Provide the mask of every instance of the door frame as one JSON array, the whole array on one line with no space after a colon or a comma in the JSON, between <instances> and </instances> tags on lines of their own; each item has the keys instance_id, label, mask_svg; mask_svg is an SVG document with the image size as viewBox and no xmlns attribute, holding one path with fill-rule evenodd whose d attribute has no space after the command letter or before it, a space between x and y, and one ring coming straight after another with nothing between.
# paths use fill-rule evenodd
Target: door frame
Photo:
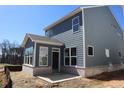
<instances>
[{"instance_id":1,"label":"door frame","mask_svg":"<svg viewBox=\"0 0 124 93\"><path fill-rule=\"evenodd\" d=\"M60 48L54 48L56 47L52 48L52 53L51 57L52 61L51 59L52 65L52 71L53 69L53 52L57 52L59 54L58 58L59 56L58 63L58 72L60 72ZM58 49L58 51L54 51L54 49Z\"/></svg>"}]
</instances>

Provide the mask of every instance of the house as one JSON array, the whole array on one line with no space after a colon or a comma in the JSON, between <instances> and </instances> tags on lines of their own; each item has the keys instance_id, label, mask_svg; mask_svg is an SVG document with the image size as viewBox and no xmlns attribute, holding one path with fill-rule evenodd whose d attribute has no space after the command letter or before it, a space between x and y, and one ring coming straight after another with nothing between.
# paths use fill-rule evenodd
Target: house
<instances>
[{"instance_id":1,"label":"house","mask_svg":"<svg viewBox=\"0 0 124 93\"><path fill-rule=\"evenodd\" d=\"M26 35L22 44L22 45L25 49L24 61L23 70L29 72L34 75L51 74L49 73L57 72L61 72L70 73L83 76L84 77L86 77L98 74L104 72L108 71L112 71L120 69L123 69L124 47L124 40L123 31L111 11L109 7L110 6L89 6L85 7L81 7L73 11L64 17L52 24L45 28L45 36L42 36L30 34L26 34Z\"/></svg>"}]
</instances>

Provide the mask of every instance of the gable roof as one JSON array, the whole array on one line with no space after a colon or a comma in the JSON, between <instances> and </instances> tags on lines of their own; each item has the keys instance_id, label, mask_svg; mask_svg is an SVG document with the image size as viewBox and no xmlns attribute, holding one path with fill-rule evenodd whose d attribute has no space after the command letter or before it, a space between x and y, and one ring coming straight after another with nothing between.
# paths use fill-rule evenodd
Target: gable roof
<instances>
[{"instance_id":1,"label":"gable roof","mask_svg":"<svg viewBox=\"0 0 124 93\"><path fill-rule=\"evenodd\" d=\"M26 34L22 44L21 46L24 47L28 39L30 38L32 42L40 43L45 44L54 45L61 46L65 44L61 42L56 39L51 38L44 36L37 35L31 34Z\"/></svg>"},{"instance_id":2,"label":"gable roof","mask_svg":"<svg viewBox=\"0 0 124 93\"><path fill-rule=\"evenodd\" d=\"M74 10L68 14L57 21L43 29L43 30L47 31L45 30L48 30L58 24L62 22L76 14L82 11L82 9L91 8L100 7L105 5L96 5L98 6L94 5L88 6L90 5L86 6L82 6Z\"/></svg>"}]
</instances>

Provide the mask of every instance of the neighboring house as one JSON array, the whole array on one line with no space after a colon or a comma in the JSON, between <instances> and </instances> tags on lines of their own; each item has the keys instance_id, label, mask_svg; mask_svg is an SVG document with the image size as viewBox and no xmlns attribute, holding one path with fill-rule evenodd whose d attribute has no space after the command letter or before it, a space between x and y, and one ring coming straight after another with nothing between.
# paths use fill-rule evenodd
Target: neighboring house
<instances>
[{"instance_id":1,"label":"neighboring house","mask_svg":"<svg viewBox=\"0 0 124 93\"><path fill-rule=\"evenodd\" d=\"M25 38L22 45L25 49L24 61L23 70L32 73L33 75L37 75L48 74L56 71L61 72L70 73L80 75L84 77L90 76L101 73L101 72L110 71L121 69L123 68L124 46L124 40L123 31L109 8L109 6L90 6L88 7L81 7L75 10L66 16L54 23L45 28L45 36L42 36L30 34L26 34Z\"/></svg>"}]
</instances>

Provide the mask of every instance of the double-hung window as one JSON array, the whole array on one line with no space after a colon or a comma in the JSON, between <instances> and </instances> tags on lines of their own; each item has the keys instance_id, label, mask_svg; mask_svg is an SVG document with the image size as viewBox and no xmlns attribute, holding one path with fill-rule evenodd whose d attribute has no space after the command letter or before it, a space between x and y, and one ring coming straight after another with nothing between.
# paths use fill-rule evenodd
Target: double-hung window
<instances>
[{"instance_id":1,"label":"double-hung window","mask_svg":"<svg viewBox=\"0 0 124 93\"><path fill-rule=\"evenodd\" d=\"M33 51L33 47L28 47L30 48L26 48L25 51L25 57L24 55L25 59L25 64L27 64L32 65L32 61Z\"/></svg>"},{"instance_id":2,"label":"double-hung window","mask_svg":"<svg viewBox=\"0 0 124 93\"><path fill-rule=\"evenodd\" d=\"M75 48L71 48L71 65L76 65L76 48L74 47Z\"/></svg>"},{"instance_id":3,"label":"double-hung window","mask_svg":"<svg viewBox=\"0 0 124 93\"><path fill-rule=\"evenodd\" d=\"M76 47L72 47L74 48L65 48L65 66L76 66L77 62L76 49Z\"/></svg>"},{"instance_id":4,"label":"double-hung window","mask_svg":"<svg viewBox=\"0 0 124 93\"><path fill-rule=\"evenodd\" d=\"M75 17L72 19L72 28L73 32L75 32L79 31L79 16Z\"/></svg>"},{"instance_id":5,"label":"double-hung window","mask_svg":"<svg viewBox=\"0 0 124 93\"><path fill-rule=\"evenodd\" d=\"M70 57L69 48L66 48L65 51L65 65L70 65Z\"/></svg>"}]
</instances>

